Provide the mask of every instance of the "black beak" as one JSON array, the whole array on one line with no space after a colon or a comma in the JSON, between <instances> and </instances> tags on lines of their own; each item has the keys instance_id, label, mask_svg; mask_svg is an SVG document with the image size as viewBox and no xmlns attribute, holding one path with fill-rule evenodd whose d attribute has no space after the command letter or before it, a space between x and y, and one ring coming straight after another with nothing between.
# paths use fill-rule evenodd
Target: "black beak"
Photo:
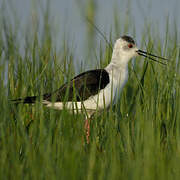
<instances>
[{"instance_id":1,"label":"black beak","mask_svg":"<svg viewBox=\"0 0 180 180\"><path fill-rule=\"evenodd\" d=\"M167 65L166 63L159 61L151 57L155 57L165 61L169 60L168 59L158 56L154 55L150 53L148 53L146 52L141 50L137 50L137 53L142 56L148 58L153 61L160 63L160 64Z\"/></svg>"}]
</instances>

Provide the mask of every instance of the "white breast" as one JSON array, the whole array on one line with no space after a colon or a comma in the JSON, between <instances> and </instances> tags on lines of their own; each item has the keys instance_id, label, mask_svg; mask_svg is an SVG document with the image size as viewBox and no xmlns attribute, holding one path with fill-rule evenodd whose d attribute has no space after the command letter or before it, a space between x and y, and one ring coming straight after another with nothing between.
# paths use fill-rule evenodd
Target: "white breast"
<instances>
[{"instance_id":1,"label":"white breast","mask_svg":"<svg viewBox=\"0 0 180 180\"><path fill-rule=\"evenodd\" d=\"M114 97L113 104L116 104L119 99L120 99L120 95L124 86L126 83L128 79L128 70L125 70L120 72L118 78L117 76L116 85L114 88L115 88L115 96Z\"/></svg>"}]
</instances>

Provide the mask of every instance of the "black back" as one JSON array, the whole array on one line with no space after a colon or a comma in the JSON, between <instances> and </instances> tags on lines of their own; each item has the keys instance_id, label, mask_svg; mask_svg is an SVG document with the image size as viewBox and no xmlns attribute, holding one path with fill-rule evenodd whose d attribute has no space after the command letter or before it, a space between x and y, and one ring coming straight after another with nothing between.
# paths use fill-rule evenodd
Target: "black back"
<instances>
[{"instance_id":1,"label":"black back","mask_svg":"<svg viewBox=\"0 0 180 180\"><path fill-rule=\"evenodd\" d=\"M100 90L106 87L110 80L109 79L109 75L105 69L95 69L97 70L92 70L84 72L73 78L70 82L66 83L63 85L57 90L51 94L45 94L43 98L45 100L52 101L53 96L54 97L56 102L59 101L63 102L64 101L72 101L74 100L79 101L83 101L87 99L91 96L97 94L99 91Z\"/></svg>"}]
</instances>

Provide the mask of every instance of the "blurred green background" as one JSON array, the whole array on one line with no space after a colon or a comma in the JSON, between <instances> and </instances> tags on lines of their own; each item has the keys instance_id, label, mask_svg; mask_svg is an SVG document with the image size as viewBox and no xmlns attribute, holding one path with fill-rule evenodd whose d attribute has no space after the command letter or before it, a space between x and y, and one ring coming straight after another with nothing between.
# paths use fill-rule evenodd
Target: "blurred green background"
<instances>
[{"instance_id":1,"label":"blurred green background","mask_svg":"<svg viewBox=\"0 0 180 180\"><path fill-rule=\"evenodd\" d=\"M58 1L41 1L5 0L0 2L0 179L134 179L180 179L180 173L180 87L180 42L179 36L180 28L179 13L180 1L165 1L139 1L125 1L92 0L82 1L78 0ZM43 107L41 103L37 103L33 106L29 105L15 105L9 100L21 97L31 96L53 91L59 87L66 81L82 71L94 68L103 68L111 59L112 50L106 40L113 46L116 39L124 34L128 34L135 38L139 47L160 56L170 59L166 67L139 57L129 63L129 80L122 92L120 101L108 111L104 111L101 115L96 114L91 123L91 129L90 144L86 144L84 128L84 118L82 114L75 115L71 114L65 109L61 112ZM97 31L98 27L102 34Z\"/></svg>"}]
</instances>

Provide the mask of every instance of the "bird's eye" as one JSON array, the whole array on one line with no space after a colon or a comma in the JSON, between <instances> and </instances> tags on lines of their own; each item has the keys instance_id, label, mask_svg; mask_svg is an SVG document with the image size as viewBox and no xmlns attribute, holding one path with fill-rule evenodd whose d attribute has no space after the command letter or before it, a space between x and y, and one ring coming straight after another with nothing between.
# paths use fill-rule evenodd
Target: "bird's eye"
<instances>
[{"instance_id":1,"label":"bird's eye","mask_svg":"<svg viewBox=\"0 0 180 180\"><path fill-rule=\"evenodd\" d=\"M128 44L129 49L130 48L133 48L133 44Z\"/></svg>"}]
</instances>

